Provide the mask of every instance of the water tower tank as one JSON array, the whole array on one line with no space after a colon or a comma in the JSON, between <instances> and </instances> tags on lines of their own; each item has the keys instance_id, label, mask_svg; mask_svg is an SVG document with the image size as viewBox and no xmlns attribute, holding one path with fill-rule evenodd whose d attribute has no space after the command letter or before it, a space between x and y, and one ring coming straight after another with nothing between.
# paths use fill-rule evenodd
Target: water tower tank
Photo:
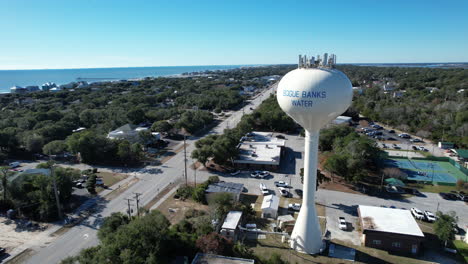
<instances>
[{"instance_id":1,"label":"water tower tank","mask_svg":"<svg viewBox=\"0 0 468 264\"><path fill-rule=\"evenodd\" d=\"M297 251L310 254L314 254L319 253L322 246L322 236L316 212L315 205L316 177L318 152L319 130L328 123L344 112L350 106L352 98L352 84L345 74L335 69L330 64L331 68L300 68L287 73L282 79L278 85L277 92L277 99L280 106L285 112L306 130L305 147L303 191L303 202L295 226L291 235L290 246Z\"/></svg>"}]
</instances>

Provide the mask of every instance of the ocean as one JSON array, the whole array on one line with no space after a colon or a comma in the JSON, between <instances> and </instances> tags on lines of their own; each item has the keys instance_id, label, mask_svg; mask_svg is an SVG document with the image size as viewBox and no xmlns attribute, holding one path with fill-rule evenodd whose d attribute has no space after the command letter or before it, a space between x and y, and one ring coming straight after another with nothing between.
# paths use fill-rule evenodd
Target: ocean
<instances>
[{"instance_id":1,"label":"ocean","mask_svg":"<svg viewBox=\"0 0 468 264\"><path fill-rule=\"evenodd\" d=\"M0 93L10 92L10 88L16 85L24 87L30 85L41 85L47 82L54 82L59 85L81 80L89 82L104 81L108 81L149 77L167 76L180 74L188 72L198 72L208 70L225 70L249 66L259 66L257 65L213 65L211 66L187 66L139 67L117 68L100 68L78 69L63 69L29 70L0 70ZM468 63L403 63L399 64L391 63L353 63L351 64L362 66L391 67L414 67L437 68L468 68Z\"/></svg>"},{"instance_id":2,"label":"ocean","mask_svg":"<svg viewBox=\"0 0 468 264\"><path fill-rule=\"evenodd\" d=\"M54 82L59 85L81 80L89 82L104 81L108 81L149 77L167 76L180 74L188 72L197 72L209 70L225 70L243 67L244 66L254 66L252 65L215 65L211 66L183 66L161 67L140 67L118 68L100 68L78 69L57 69L35 70L0 70L0 93L10 92L10 88L16 85L24 87L31 85L35 85L39 86L47 82Z\"/></svg>"}]
</instances>

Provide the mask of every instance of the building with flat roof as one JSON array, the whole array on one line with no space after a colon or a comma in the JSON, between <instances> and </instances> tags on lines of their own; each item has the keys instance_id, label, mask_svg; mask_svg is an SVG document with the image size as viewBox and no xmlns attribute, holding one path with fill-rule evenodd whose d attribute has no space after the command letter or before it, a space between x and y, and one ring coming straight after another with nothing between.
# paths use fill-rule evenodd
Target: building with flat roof
<instances>
[{"instance_id":1,"label":"building with flat roof","mask_svg":"<svg viewBox=\"0 0 468 264\"><path fill-rule=\"evenodd\" d=\"M252 132L241 138L238 148L239 153L237 158L233 162L236 167L245 167L255 169L277 170L280 165L281 157L285 144L285 140L273 137L273 133L269 132Z\"/></svg>"},{"instance_id":2,"label":"building with flat roof","mask_svg":"<svg viewBox=\"0 0 468 264\"><path fill-rule=\"evenodd\" d=\"M244 187L244 185L240 183L226 182L217 182L209 185L205 191L205 198L209 205L216 193L227 193L231 195L232 195L233 202L234 201L239 201L240 195Z\"/></svg>"},{"instance_id":3,"label":"building with flat roof","mask_svg":"<svg viewBox=\"0 0 468 264\"><path fill-rule=\"evenodd\" d=\"M229 257L211 254L197 253L191 264L251 264L255 263L255 261L251 259L245 259L241 258Z\"/></svg>"},{"instance_id":4,"label":"building with flat roof","mask_svg":"<svg viewBox=\"0 0 468 264\"><path fill-rule=\"evenodd\" d=\"M362 229L362 241L365 246L381 249L394 252L416 254L420 251L422 241L424 240L424 235L409 210L401 209L386 208L371 206L359 205L358 210L359 219Z\"/></svg>"},{"instance_id":5,"label":"building with flat roof","mask_svg":"<svg viewBox=\"0 0 468 264\"><path fill-rule=\"evenodd\" d=\"M262 211L261 216L263 218L271 218L276 219L278 214L279 202L280 198L274 195L268 195L263 198L263 200L261 208Z\"/></svg>"},{"instance_id":6,"label":"building with flat roof","mask_svg":"<svg viewBox=\"0 0 468 264\"><path fill-rule=\"evenodd\" d=\"M230 211L227 215L221 228L220 233L222 235L235 241L237 240L238 230L242 216L242 211Z\"/></svg>"}]
</instances>

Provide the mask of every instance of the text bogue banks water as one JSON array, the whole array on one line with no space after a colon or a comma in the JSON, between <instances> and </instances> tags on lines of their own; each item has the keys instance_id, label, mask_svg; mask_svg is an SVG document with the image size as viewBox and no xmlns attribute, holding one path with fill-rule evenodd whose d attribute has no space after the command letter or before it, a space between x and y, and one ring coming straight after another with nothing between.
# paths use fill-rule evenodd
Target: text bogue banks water
<instances>
[{"instance_id":1,"label":"text bogue banks water","mask_svg":"<svg viewBox=\"0 0 468 264\"><path fill-rule=\"evenodd\" d=\"M283 90L283 94L282 95L286 97L297 98L302 98L307 99L311 98L318 99L322 99L326 98L326 91L307 91L287 90ZM311 100L292 100L291 102L293 106L308 107L312 107L313 105L313 101Z\"/></svg>"}]
</instances>

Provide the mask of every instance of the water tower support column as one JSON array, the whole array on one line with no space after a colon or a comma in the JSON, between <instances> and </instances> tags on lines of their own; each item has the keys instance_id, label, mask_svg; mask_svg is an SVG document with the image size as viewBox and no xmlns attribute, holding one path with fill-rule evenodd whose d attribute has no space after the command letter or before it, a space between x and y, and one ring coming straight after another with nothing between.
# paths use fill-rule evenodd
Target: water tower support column
<instances>
[{"instance_id":1,"label":"water tower support column","mask_svg":"<svg viewBox=\"0 0 468 264\"><path fill-rule=\"evenodd\" d=\"M317 171L318 148L319 132L310 132L306 130L305 147L304 172L303 185L303 201L296 223L291 236L290 246L297 251L304 253L311 254L319 253L320 249L322 246L322 237L319 222L316 211L315 202L316 183Z\"/></svg>"}]
</instances>

